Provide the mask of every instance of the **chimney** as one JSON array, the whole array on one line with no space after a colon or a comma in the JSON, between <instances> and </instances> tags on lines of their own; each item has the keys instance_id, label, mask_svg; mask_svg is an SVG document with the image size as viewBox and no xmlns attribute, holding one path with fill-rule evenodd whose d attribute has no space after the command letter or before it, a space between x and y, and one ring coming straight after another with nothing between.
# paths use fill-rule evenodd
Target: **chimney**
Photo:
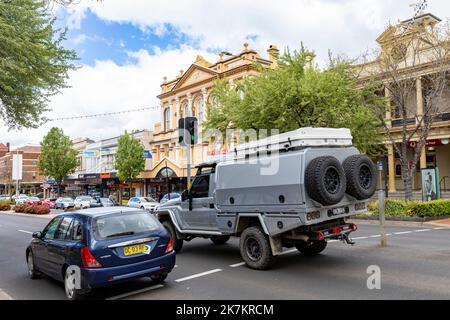
<instances>
[{"instance_id":1,"label":"chimney","mask_svg":"<svg viewBox=\"0 0 450 320\"><path fill-rule=\"evenodd\" d=\"M274 68L278 67L277 66L279 55L279 50L276 45L272 45L274 44L270 45L268 50L267 50L269 57L269 59L272 63L271 67Z\"/></svg>"}]
</instances>

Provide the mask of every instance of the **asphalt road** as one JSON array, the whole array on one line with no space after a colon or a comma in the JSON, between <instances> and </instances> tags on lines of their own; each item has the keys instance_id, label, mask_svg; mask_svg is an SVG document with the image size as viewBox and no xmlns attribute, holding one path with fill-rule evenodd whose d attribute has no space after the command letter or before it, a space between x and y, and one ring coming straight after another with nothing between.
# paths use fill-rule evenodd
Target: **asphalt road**
<instances>
[{"instance_id":1,"label":"asphalt road","mask_svg":"<svg viewBox=\"0 0 450 320\"><path fill-rule=\"evenodd\" d=\"M379 231L377 225L360 225L358 231L352 234L357 244L352 246L337 242L329 243L327 248L321 255L314 257L304 257L295 250L288 250L278 258L277 264L270 270L264 271L251 270L242 264L238 249L238 239L233 239L223 246L215 246L207 239L195 239L185 245L181 253L177 255L177 266L163 285L154 286L149 279L141 279L95 291L89 296L93 299L291 299L450 299L450 229L435 227L387 227L389 247L379 247ZM30 280L27 276L25 257L25 249L31 238L30 232L43 229L49 219L39 217L0 214L0 298L23 299L65 299L63 285L46 277L39 280ZM368 290L367 285L367 267L377 265L381 272L381 289Z\"/></svg>"}]
</instances>

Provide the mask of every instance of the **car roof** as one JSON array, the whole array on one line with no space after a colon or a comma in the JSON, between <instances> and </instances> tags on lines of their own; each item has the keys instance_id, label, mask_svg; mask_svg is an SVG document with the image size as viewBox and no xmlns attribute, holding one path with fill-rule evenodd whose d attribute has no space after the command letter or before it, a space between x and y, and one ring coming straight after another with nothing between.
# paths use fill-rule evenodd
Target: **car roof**
<instances>
[{"instance_id":1,"label":"car roof","mask_svg":"<svg viewBox=\"0 0 450 320\"><path fill-rule=\"evenodd\" d=\"M64 213L60 214L62 216L74 214L89 217L96 217L109 214L116 213L138 212L143 212L142 210L138 210L135 208L126 207L122 206L119 206L115 207L99 207L91 208Z\"/></svg>"}]
</instances>

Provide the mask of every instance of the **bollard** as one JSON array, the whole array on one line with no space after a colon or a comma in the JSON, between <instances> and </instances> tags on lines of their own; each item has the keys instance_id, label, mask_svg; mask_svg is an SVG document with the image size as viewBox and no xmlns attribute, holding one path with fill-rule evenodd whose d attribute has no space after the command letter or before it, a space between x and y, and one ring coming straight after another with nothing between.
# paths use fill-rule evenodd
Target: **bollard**
<instances>
[{"instance_id":1,"label":"bollard","mask_svg":"<svg viewBox=\"0 0 450 320\"><path fill-rule=\"evenodd\" d=\"M380 233L381 237L380 236L381 242L381 246L383 246L383 247L387 246L387 238L385 230L385 195L383 190L379 190L378 192L379 210Z\"/></svg>"}]
</instances>

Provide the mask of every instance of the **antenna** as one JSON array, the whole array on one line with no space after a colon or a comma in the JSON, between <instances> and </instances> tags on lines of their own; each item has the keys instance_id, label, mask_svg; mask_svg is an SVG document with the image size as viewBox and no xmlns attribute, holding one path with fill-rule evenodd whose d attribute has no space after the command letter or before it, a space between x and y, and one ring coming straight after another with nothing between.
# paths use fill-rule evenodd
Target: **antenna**
<instances>
[{"instance_id":1,"label":"antenna","mask_svg":"<svg viewBox=\"0 0 450 320\"><path fill-rule=\"evenodd\" d=\"M409 5L409 7L415 8L414 9L414 14L412 19L411 22L414 22L417 17L423 14L424 14L425 10L426 9L428 5L428 1L426 0L421 0L421 1Z\"/></svg>"}]
</instances>

